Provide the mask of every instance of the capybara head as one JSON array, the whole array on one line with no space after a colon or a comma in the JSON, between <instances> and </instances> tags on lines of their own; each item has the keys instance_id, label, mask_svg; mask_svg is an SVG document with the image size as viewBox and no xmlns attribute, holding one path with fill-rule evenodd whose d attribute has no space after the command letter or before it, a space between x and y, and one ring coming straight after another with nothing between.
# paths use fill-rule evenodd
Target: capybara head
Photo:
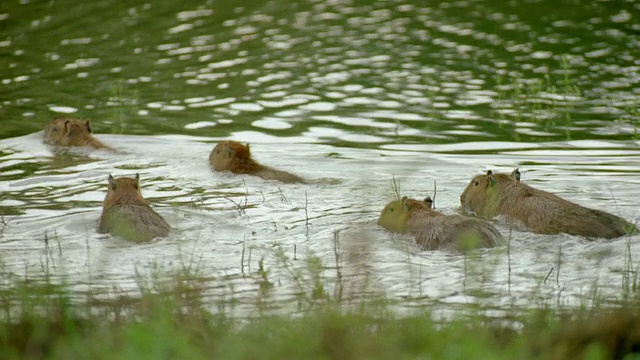
<instances>
[{"instance_id":1,"label":"capybara head","mask_svg":"<svg viewBox=\"0 0 640 360\"><path fill-rule=\"evenodd\" d=\"M467 211L473 212L482 217L489 218L496 215L499 204L499 196L504 187L511 183L520 181L521 176L518 167L510 175L499 173L495 174L489 169L486 174L474 177L465 189L460 198L461 205Z\"/></svg>"},{"instance_id":2,"label":"capybara head","mask_svg":"<svg viewBox=\"0 0 640 360\"><path fill-rule=\"evenodd\" d=\"M44 142L48 144L55 145L73 146L76 145L85 145L85 143L91 136L92 131L88 120L72 119L74 118L57 117L50 121L48 125L45 127Z\"/></svg>"},{"instance_id":3,"label":"capybara head","mask_svg":"<svg viewBox=\"0 0 640 360\"><path fill-rule=\"evenodd\" d=\"M393 201L386 205L381 214L378 221L379 225L392 232L405 233L408 231L407 227L407 223L413 211L420 210L431 210L432 201L430 197L428 197L422 202L414 199L410 199L405 196L402 199Z\"/></svg>"},{"instance_id":4,"label":"capybara head","mask_svg":"<svg viewBox=\"0 0 640 360\"><path fill-rule=\"evenodd\" d=\"M249 144L245 145L235 141L224 141L216 145L210 154L209 160L211 165L214 169L219 171L230 170L233 163L239 160L248 159L250 158L250 149Z\"/></svg>"},{"instance_id":5,"label":"capybara head","mask_svg":"<svg viewBox=\"0 0 640 360\"><path fill-rule=\"evenodd\" d=\"M110 174L108 178L108 191L104 201L104 207L106 208L118 204L122 205L125 204L146 204L142 196L140 189L140 179L139 174L136 174L135 178L131 178L125 177L115 178Z\"/></svg>"}]
</instances>

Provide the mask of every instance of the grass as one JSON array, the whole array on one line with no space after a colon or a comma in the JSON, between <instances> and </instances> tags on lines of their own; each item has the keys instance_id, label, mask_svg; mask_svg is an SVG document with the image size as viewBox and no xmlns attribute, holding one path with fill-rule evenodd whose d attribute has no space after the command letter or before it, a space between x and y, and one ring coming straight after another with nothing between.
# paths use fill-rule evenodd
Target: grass
<instances>
[{"instance_id":1,"label":"grass","mask_svg":"<svg viewBox=\"0 0 640 360\"><path fill-rule=\"evenodd\" d=\"M626 123L633 127L632 140L640 140L640 133L639 129L640 125L640 102L634 99L633 101L626 102L626 104L624 107L626 113L619 117L618 121Z\"/></svg>"},{"instance_id":2,"label":"grass","mask_svg":"<svg viewBox=\"0 0 640 360\"><path fill-rule=\"evenodd\" d=\"M496 115L501 120L510 120L514 129L512 136L515 141L520 141L520 136L515 130L518 124L523 121L536 123L542 130L548 132L559 126L565 127L565 136L567 140L571 140L571 132L569 128L573 123L572 115L582 99L583 93L571 75L572 71L567 57L561 57L560 61L561 71L561 78L547 74L542 78L525 80L516 78L503 78L499 76L495 77L497 97L495 108ZM504 121L498 123L503 126Z\"/></svg>"},{"instance_id":3,"label":"grass","mask_svg":"<svg viewBox=\"0 0 640 360\"><path fill-rule=\"evenodd\" d=\"M133 91L125 90L126 85L123 79L119 79L119 80L112 82L109 90L110 95L106 104L114 109L110 119L115 126L112 127L112 133L124 134L126 130L126 116L136 115L139 110L139 95L137 91ZM130 92L131 96L127 96Z\"/></svg>"},{"instance_id":4,"label":"grass","mask_svg":"<svg viewBox=\"0 0 640 360\"><path fill-rule=\"evenodd\" d=\"M575 76L576 70L572 69L568 58L564 56L559 59L558 65L560 69L557 74L547 73L543 77L526 79L514 76L498 76L494 78L495 83L496 99L493 111L500 127L508 126L512 127L510 135L514 141L521 141L522 134L515 131L521 122L535 123L538 130L551 133L557 133L556 127L564 127L564 137L567 141L572 139L572 128L580 131L581 125L575 125L576 116L582 116L578 110L583 107L585 100L593 95L582 89ZM610 106L620 110L620 114L610 120L626 124L630 127L629 139L634 140L640 139L640 102L634 97L611 97L608 104L603 103L602 106Z\"/></svg>"},{"instance_id":5,"label":"grass","mask_svg":"<svg viewBox=\"0 0 640 360\"><path fill-rule=\"evenodd\" d=\"M634 296L640 289L640 281L638 278L638 274L640 271L640 264L634 264L634 260L632 254L631 243L632 245L631 233L626 238L624 260L624 265L622 277L622 290L623 298L627 299ZM634 226L638 227L637 222Z\"/></svg>"},{"instance_id":6,"label":"grass","mask_svg":"<svg viewBox=\"0 0 640 360\"><path fill-rule=\"evenodd\" d=\"M262 314L248 319L232 319L224 314L207 310L203 303L191 301L193 289L177 287L171 291L143 293L139 298L121 298L99 304L74 304L64 287L24 284L11 291L2 293L2 320L0 324L0 357L4 359L66 359L71 358L118 359L199 358L244 359L388 359L430 358L437 359L630 359L640 357L640 303L637 299L623 307L558 311L545 308L527 311L501 319L476 316L459 317L446 322L435 321L427 307L409 316L396 316L382 298L376 302L364 302L347 310L338 303L326 303L295 316ZM122 315L122 308L127 308L126 315Z\"/></svg>"},{"instance_id":7,"label":"grass","mask_svg":"<svg viewBox=\"0 0 640 360\"><path fill-rule=\"evenodd\" d=\"M352 246L370 246L372 239L348 237L336 230L334 237L335 268L327 266L320 257L310 253L297 264L280 246L273 249L275 263L257 259L257 268L243 272L243 276L255 282L255 303L240 316L233 309L236 300L232 288L230 298L212 298L206 294L211 287L211 279L200 275L200 260L194 255L179 259L184 265L170 273L164 273L159 266L147 277L137 274L138 294L73 293L64 285L53 284L47 273L40 280L31 280L2 273L3 286L0 290L0 359L57 359L80 358L107 359L210 358L233 359L419 359L632 359L640 357L640 294L635 286L624 287L620 301L592 301L591 305L574 308L542 304L528 309L507 306L500 317L488 316L482 305L467 305L467 309L445 320L437 319L436 303L425 301L421 306L401 315L396 311L398 303L387 299L383 293L368 290L375 281L366 274L366 259L357 257L367 249ZM482 284L490 280L489 272L497 271L497 265L469 256L469 280ZM296 307L283 312L273 290L283 285L294 287ZM268 266L281 267L289 278L275 277ZM626 271L635 271L632 254L628 253L625 261ZM48 236L45 247L57 249ZM336 271L336 277L324 276L327 271ZM558 249L558 263L563 255Z\"/></svg>"}]
</instances>

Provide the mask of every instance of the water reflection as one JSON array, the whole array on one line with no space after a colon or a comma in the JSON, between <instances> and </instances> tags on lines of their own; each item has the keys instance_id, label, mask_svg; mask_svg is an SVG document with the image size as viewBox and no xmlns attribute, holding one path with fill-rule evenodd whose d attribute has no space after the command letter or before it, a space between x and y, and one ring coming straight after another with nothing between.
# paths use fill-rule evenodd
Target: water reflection
<instances>
[{"instance_id":1,"label":"water reflection","mask_svg":"<svg viewBox=\"0 0 640 360\"><path fill-rule=\"evenodd\" d=\"M94 118L99 132L152 133L165 132L201 135L204 130L193 123L231 121L206 133L220 137L251 126L264 130L264 121L277 117L280 136L290 136L310 129L326 111L337 117L364 117L378 124L394 123L406 129L407 141L416 142L419 134L431 133L431 142L491 140L506 138L521 141L597 138L618 139L630 131L611 127L610 121L618 119L637 123L637 112L618 99L630 99L637 81L634 49L638 43L632 15L638 5L596 3L576 9L549 1L526 4L486 4L482 2L437 2L421 6L397 1L392 3L310 2L256 4L252 2L231 6L192 1L173 7L149 4L126 9L106 1L65 12L50 8L46 17L14 21L33 8L44 8L43 4L8 5L0 21L7 22L9 38L1 44L14 56L0 88L13 94L3 107L10 121L20 122L21 116L43 119L5 132L4 137L32 132L54 112L72 112ZM417 124L398 117L385 118L389 108L424 120ZM105 11L116 19L99 28L91 25ZM51 42L28 42L17 34L25 31L33 38L53 38ZM478 124L476 129L455 129L459 122ZM284 111L295 111L295 118L277 116ZM340 132L326 141L344 142ZM398 142L387 134L377 134L387 142ZM523 129L520 120L536 119ZM29 101L30 111L21 110L25 99ZM61 94L86 94L67 98ZM66 25L54 32L56 24Z\"/></svg>"}]
</instances>

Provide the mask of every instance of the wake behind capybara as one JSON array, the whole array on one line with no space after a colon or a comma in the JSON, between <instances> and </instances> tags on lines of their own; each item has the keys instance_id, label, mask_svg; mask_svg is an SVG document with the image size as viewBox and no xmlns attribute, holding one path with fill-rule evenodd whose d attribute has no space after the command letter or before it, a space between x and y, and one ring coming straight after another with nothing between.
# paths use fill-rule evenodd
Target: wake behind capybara
<instances>
[{"instance_id":1,"label":"wake behind capybara","mask_svg":"<svg viewBox=\"0 0 640 360\"><path fill-rule=\"evenodd\" d=\"M139 183L139 176L137 173L135 178L130 178L122 177L114 179L110 174L108 180L108 191L103 204L103 209L98 228L98 233L110 233L128 240L138 242L149 241L156 237L164 237L168 235L171 229L165 220L149 206L142 196Z\"/></svg>"},{"instance_id":2,"label":"wake behind capybara","mask_svg":"<svg viewBox=\"0 0 640 360\"><path fill-rule=\"evenodd\" d=\"M492 225L480 219L459 215L446 215L432 209L432 200L428 197L423 202L405 197L400 200L390 202L384 209L379 217L378 224L389 231L401 233L408 233L415 237L416 242L425 250L446 249L466 250L474 248L491 247L501 244L504 240L499 231Z\"/></svg>"},{"instance_id":3,"label":"wake behind capybara","mask_svg":"<svg viewBox=\"0 0 640 360\"><path fill-rule=\"evenodd\" d=\"M563 233L591 238L614 238L637 232L636 226L619 217L600 210L589 209L561 198L554 194L534 188L518 180L520 175L494 174L490 170L485 174L474 177L465 189L460 198L462 207L467 211L472 212L483 219L491 219L499 215L505 216L508 223L517 228L523 228L538 234L554 234Z\"/></svg>"},{"instance_id":4,"label":"wake behind capybara","mask_svg":"<svg viewBox=\"0 0 640 360\"><path fill-rule=\"evenodd\" d=\"M274 169L260 164L251 157L249 144L245 145L235 141L223 141L216 145L210 154L209 159L211 167L217 171L229 171L239 174L248 174L257 176L267 180L277 180L286 183L306 183L304 179L296 175L287 172Z\"/></svg>"}]
</instances>

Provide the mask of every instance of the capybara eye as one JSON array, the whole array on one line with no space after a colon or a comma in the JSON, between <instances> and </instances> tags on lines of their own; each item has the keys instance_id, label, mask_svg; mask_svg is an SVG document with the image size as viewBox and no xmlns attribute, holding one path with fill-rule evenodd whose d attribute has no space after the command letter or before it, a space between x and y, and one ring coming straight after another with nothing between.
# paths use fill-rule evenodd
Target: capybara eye
<instances>
[{"instance_id":1,"label":"capybara eye","mask_svg":"<svg viewBox=\"0 0 640 360\"><path fill-rule=\"evenodd\" d=\"M216 154L219 154L219 150L216 150Z\"/></svg>"},{"instance_id":2,"label":"capybara eye","mask_svg":"<svg viewBox=\"0 0 640 360\"><path fill-rule=\"evenodd\" d=\"M478 181L476 181L474 182L475 186L478 186L479 182L478 184Z\"/></svg>"}]
</instances>

